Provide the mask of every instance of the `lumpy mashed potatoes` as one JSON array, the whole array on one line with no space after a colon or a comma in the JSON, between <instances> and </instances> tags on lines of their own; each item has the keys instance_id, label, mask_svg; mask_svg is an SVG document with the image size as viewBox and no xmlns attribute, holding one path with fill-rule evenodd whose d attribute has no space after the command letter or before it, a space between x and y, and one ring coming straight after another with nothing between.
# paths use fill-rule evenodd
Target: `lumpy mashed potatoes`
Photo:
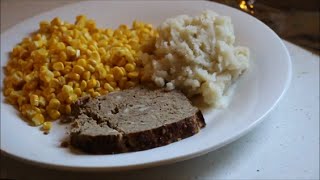
<instances>
[{"instance_id":1,"label":"lumpy mashed potatoes","mask_svg":"<svg viewBox=\"0 0 320 180\"><path fill-rule=\"evenodd\" d=\"M144 77L153 81L160 87L165 87L167 90L178 89L182 90L187 96L191 97L197 95L201 95L205 103L217 107L224 107L222 99L227 89L249 66L249 48L234 45L235 37L232 23L230 18L225 16L221 16L214 12L210 11L205 11L198 16L192 17L185 15L181 15L174 18L170 18L166 20L158 27L159 37L156 42L156 49L153 54L146 54L142 55L142 61L144 65Z\"/></svg>"}]
</instances>

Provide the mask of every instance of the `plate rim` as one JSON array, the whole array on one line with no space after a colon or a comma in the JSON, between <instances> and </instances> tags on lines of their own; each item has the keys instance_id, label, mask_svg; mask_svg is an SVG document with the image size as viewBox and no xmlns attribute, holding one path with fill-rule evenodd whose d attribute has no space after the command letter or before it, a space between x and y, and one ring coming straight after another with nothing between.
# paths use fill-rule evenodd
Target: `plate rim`
<instances>
[{"instance_id":1,"label":"plate rim","mask_svg":"<svg viewBox=\"0 0 320 180\"><path fill-rule=\"evenodd\" d=\"M238 131L221 143L217 145L212 145L208 148L204 148L200 150L195 152L174 157L175 158L170 158L152 161L145 163L140 163L128 165L112 166L91 166L71 165L67 165L55 164L44 162L30 158L24 157L5 151L1 143L0 149L1 155L9 156L14 159L22 161L29 164L38 165L55 169L67 170L96 171L122 171L139 169L149 167L153 167L177 162L182 161L203 155L210 152L220 148L224 146L233 142L249 132L255 127L262 122L265 118L278 104L289 88L292 80L292 61L288 50L283 41L272 29L262 22L256 18L245 13L237 9L217 2L205 1L200 1L200 3L206 3L215 4L219 6L223 6L233 11L237 11L244 14L248 18L253 18L255 23L259 23L265 27L275 37L282 47L287 58L286 58L288 66L284 87L281 92L276 99L265 113L248 126L242 130ZM54 8L47 11L41 12L29 17L10 27L1 33L1 38L6 36L13 29L15 29L31 19L39 17L47 13L49 14L53 12L73 6L77 4L86 3L90 3L87 1L72 3ZM133 1L141 3L146 1ZM1 90L3 86L1 82L0 86ZM108 1L104 1L104 3L108 4ZM165 1L164 2L169 3L172 1ZM2 102L3 95L0 96ZM116 3L122 3L121 2L116 1ZM191 1L189 1L183 1L187 3ZM0 123L1 126L1 120Z\"/></svg>"}]
</instances>

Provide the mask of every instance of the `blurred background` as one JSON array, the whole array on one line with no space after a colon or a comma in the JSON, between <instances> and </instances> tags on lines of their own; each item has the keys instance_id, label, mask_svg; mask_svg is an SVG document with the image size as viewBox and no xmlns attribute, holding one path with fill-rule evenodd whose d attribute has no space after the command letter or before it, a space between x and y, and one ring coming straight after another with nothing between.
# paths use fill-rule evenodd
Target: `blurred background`
<instances>
[{"instance_id":1,"label":"blurred background","mask_svg":"<svg viewBox=\"0 0 320 180\"><path fill-rule=\"evenodd\" d=\"M213 1L225 4L241 10L245 12L254 16L262 21L266 24L277 33L280 37L307 49L319 54L320 50L320 29L319 25L320 21L320 16L319 12L320 4L320 0L287 0L283 1L275 0L211 0Z\"/></svg>"},{"instance_id":2,"label":"blurred background","mask_svg":"<svg viewBox=\"0 0 320 180\"><path fill-rule=\"evenodd\" d=\"M320 16L319 12L320 4L320 0L254 0L209 0L224 4L241 10L258 18L266 24L272 29L282 38L296 44L313 52L314 53L320 54L320 26L319 28ZM22 13L17 13L13 17L4 16L18 6L25 11L24 12L25 16L28 17L28 13L33 14L37 14L62 5L76 2L82 0L56 0L52 1L30 0L1 0L1 32L13 25L11 22L18 22L24 20L24 16L21 16ZM32 6L36 3L37 5L37 10Z\"/></svg>"}]
</instances>

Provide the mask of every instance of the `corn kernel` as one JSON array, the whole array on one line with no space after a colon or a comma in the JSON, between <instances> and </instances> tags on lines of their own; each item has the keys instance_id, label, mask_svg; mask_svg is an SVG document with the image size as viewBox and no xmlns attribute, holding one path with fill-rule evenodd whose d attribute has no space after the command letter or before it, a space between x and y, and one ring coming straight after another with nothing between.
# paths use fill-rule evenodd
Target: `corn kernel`
<instances>
[{"instance_id":1,"label":"corn kernel","mask_svg":"<svg viewBox=\"0 0 320 180\"><path fill-rule=\"evenodd\" d=\"M90 89L96 87L97 84L97 80L95 79L90 79L87 84L87 88Z\"/></svg>"},{"instance_id":2,"label":"corn kernel","mask_svg":"<svg viewBox=\"0 0 320 180\"><path fill-rule=\"evenodd\" d=\"M108 90L109 92L113 92L114 90L114 89L109 83L105 83L104 85L104 89Z\"/></svg>"},{"instance_id":3,"label":"corn kernel","mask_svg":"<svg viewBox=\"0 0 320 180\"><path fill-rule=\"evenodd\" d=\"M121 69L121 68L117 66L113 68L112 71L112 72L114 76L115 80L119 80L125 75Z\"/></svg>"},{"instance_id":4,"label":"corn kernel","mask_svg":"<svg viewBox=\"0 0 320 180\"><path fill-rule=\"evenodd\" d=\"M51 79L54 78L54 75L52 71L47 70L44 70L40 71L40 79L43 81L48 83L48 81L49 83Z\"/></svg>"},{"instance_id":5,"label":"corn kernel","mask_svg":"<svg viewBox=\"0 0 320 180\"><path fill-rule=\"evenodd\" d=\"M137 78L139 76L139 72L135 71L133 72L128 73L128 77L132 79Z\"/></svg>"},{"instance_id":6,"label":"corn kernel","mask_svg":"<svg viewBox=\"0 0 320 180\"><path fill-rule=\"evenodd\" d=\"M51 22L52 27L54 25L58 26L63 24L63 23L60 18L56 17L57 18L54 18Z\"/></svg>"},{"instance_id":7,"label":"corn kernel","mask_svg":"<svg viewBox=\"0 0 320 180\"><path fill-rule=\"evenodd\" d=\"M76 50L71 46L67 46L66 48L66 52L68 56L75 56L76 54Z\"/></svg>"},{"instance_id":8,"label":"corn kernel","mask_svg":"<svg viewBox=\"0 0 320 180\"><path fill-rule=\"evenodd\" d=\"M59 55L59 60L62 61L66 61L68 59L67 54L63 51L61 51Z\"/></svg>"},{"instance_id":9,"label":"corn kernel","mask_svg":"<svg viewBox=\"0 0 320 180\"><path fill-rule=\"evenodd\" d=\"M135 65L131 63L127 63L125 66L125 70L128 72L131 72L135 70Z\"/></svg>"},{"instance_id":10,"label":"corn kernel","mask_svg":"<svg viewBox=\"0 0 320 180\"><path fill-rule=\"evenodd\" d=\"M99 96L102 95L98 92L93 92L92 94L92 98L93 96L94 98Z\"/></svg>"},{"instance_id":11,"label":"corn kernel","mask_svg":"<svg viewBox=\"0 0 320 180\"><path fill-rule=\"evenodd\" d=\"M23 96L19 96L21 97L18 97L18 102L17 100L19 107L26 103L27 99Z\"/></svg>"},{"instance_id":12,"label":"corn kernel","mask_svg":"<svg viewBox=\"0 0 320 180\"><path fill-rule=\"evenodd\" d=\"M75 88L79 88L80 86L81 85L77 82L74 82L73 88L74 87Z\"/></svg>"},{"instance_id":13,"label":"corn kernel","mask_svg":"<svg viewBox=\"0 0 320 180\"><path fill-rule=\"evenodd\" d=\"M61 50L60 51L65 49L66 48L64 43L63 42L59 42L58 44L57 42L57 48L56 46L57 50Z\"/></svg>"},{"instance_id":14,"label":"corn kernel","mask_svg":"<svg viewBox=\"0 0 320 180\"><path fill-rule=\"evenodd\" d=\"M87 93L92 94L94 93L92 92L95 92L93 88L90 89L89 90L88 88Z\"/></svg>"},{"instance_id":15,"label":"corn kernel","mask_svg":"<svg viewBox=\"0 0 320 180\"><path fill-rule=\"evenodd\" d=\"M39 96L34 94L33 93L30 97L30 104L33 106L39 106Z\"/></svg>"},{"instance_id":16,"label":"corn kernel","mask_svg":"<svg viewBox=\"0 0 320 180\"><path fill-rule=\"evenodd\" d=\"M38 113L36 114L31 118L33 119L31 119L35 126L37 126L41 125L44 121L44 116L42 114Z\"/></svg>"},{"instance_id":17,"label":"corn kernel","mask_svg":"<svg viewBox=\"0 0 320 180\"><path fill-rule=\"evenodd\" d=\"M89 64L88 64L86 68L86 69L92 73L95 72L95 69L93 65Z\"/></svg>"},{"instance_id":18,"label":"corn kernel","mask_svg":"<svg viewBox=\"0 0 320 180\"><path fill-rule=\"evenodd\" d=\"M101 67L97 67L97 71L99 75L99 78L102 79L106 78L107 72L104 68L103 66Z\"/></svg>"},{"instance_id":19,"label":"corn kernel","mask_svg":"<svg viewBox=\"0 0 320 180\"><path fill-rule=\"evenodd\" d=\"M80 79L80 75L76 73L72 72L68 74L67 73L66 77L76 81L79 81Z\"/></svg>"},{"instance_id":20,"label":"corn kernel","mask_svg":"<svg viewBox=\"0 0 320 180\"><path fill-rule=\"evenodd\" d=\"M97 51L93 51L91 54L90 58L97 62L97 63L101 61L101 59L99 53Z\"/></svg>"},{"instance_id":21,"label":"corn kernel","mask_svg":"<svg viewBox=\"0 0 320 180\"><path fill-rule=\"evenodd\" d=\"M46 100L43 96L39 96L39 106L44 107L46 104Z\"/></svg>"},{"instance_id":22,"label":"corn kernel","mask_svg":"<svg viewBox=\"0 0 320 180\"><path fill-rule=\"evenodd\" d=\"M70 106L69 104L65 106L65 110L66 114L71 114L71 104Z\"/></svg>"},{"instance_id":23,"label":"corn kernel","mask_svg":"<svg viewBox=\"0 0 320 180\"><path fill-rule=\"evenodd\" d=\"M109 83L113 88L117 88L117 83L115 82L109 82Z\"/></svg>"},{"instance_id":24,"label":"corn kernel","mask_svg":"<svg viewBox=\"0 0 320 180\"><path fill-rule=\"evenodd\" d=\"M82 74L82 78L85 80L89 80L91 76L91 72L90 71L86 71Z\"/></svg>"},{"instance_id":25,"label":"corn kernel","mask_svg":"<svg viewBox=\"0 0 320 180\"><path fill-rule=\"evenodd\" d=\"M62 89L62 92L65 97L67 97L71 94L73 93L73 89L72 86L68 85L64 85Z\"/></svg>"},{"instance_id":26,"label":"corn kernel","mask_svg":"<svg viewBox=\"0 0 320 180\"><path fill-rule=\"evenodd\" d=\"M84 80L82 80L80 86L81 90L82 90L86 89L87 85L87 82Z\"/></svg>"},{"instance_id":27,"label":"corn kernel","mask_svg":"<svg viewBox=\"0 0 320 180\"><path fill-rule=\"evenodd\" d=\"M66 100L67 103L70 104L75 102L78 98L76 94L70 94L70 95Z\"/></svg>"},{"instance_id":28,"label":"corn kernel","mask_svg":"<svg viewBox=\"0 0 320 180\"><path fill-rule=\"evenodd\" d=\"M82 91L81 90L79 87L74 89L74 92L77 96L81 96Z\"/></svg>"},{"instance_id":29,"label":"corn kernel","mask_svg":"<svg viewBox=\"0 0 320 180\"><path fill-rule=\"evenodd\" d=\"M78 59L77 61L77 65L81 66L82 67L86 67L87 63L86 60L81 58L82 59Z\"/></svg>"},{"instance_id":30,"label":"corn kernel","mask_svg":"<svg viewBox=\"0 0 320 180\"><path fill-rule=\"evenodd\" d=\"M126 65L126 59L122 58L119 62L118 60L117 66L120 66L121 67Z\"/></svg>"},{"instance_id":31,"label":"corn kernel","mask_svg":"<svg viewBox=\"0 0 320 180\"><path fill-rule=\"evenodd\" d=\"M61 115L59 111L54 109L52 109L48 111L48 114L51 119L55 120L59 118L60 118Z\"/></svg>"},{"instance_id":32,"label":"corn kernel","mask_svg":"<svg viewBox=\"0 0 320 180\"><path fill-rule=\"evenodd\" d=\"M84 67L83 67L79 65L76 65L73 67L73 71L76 73L81 75L85 70Z\"/></svg>"},{"instance_id":33,"label":"corn kernel","mask_svg":"<svg viewBox=\"0 0 320 180\"><path fill-rule=\"evenodd\" d=\"M114 81L114 77L113 74L107 74L106 76L106 80L109 82L113 82Z\"/></svg>"},{"instance_id":34,"label":"corn kernel","mask_svg":"<svg viewBox=\"0 0 320 180\"><path fill-rule=\"evenodd\" d=\"M51 88L58 89L60 87L60 83L58 79L57 78L53 78L49 83L49 87Z\"/></svg>"},{"instance_id":35,"label":"corn kernel","mask_svg":"<svg viewBox=\"0 0 320 180\"><path fill-rule=\"evenodd\" d=\"M47 131L49 131L51 129L52 125L52 123L48 121L46 122L44 122L42 128L42 130Z\"/></svg>"},{"instance_id":36,"label":"corn kernel","mask_svg":"<svg viewBox=\"0 0 320 180\"><path fill-rule=\"evenodd\" d=\"M49 101L48 108L53 109L59 109L59 108L61 104L59 100L55 98L53 98Z\"/></svg>"},{"instance_id":37,"label":"corn kernel","mask_svg":"<svg viewBox=\"0 0 320 180\"><path fill-rule=\"evenodd\" d=\"M58 71L53 71L54 76L55 78L61 76L61 73Z\"/></svg>"},{"instance_id":38,"label":"corn kernel","mask_svg":"<svg viewBox=\"0 0 320 180\"><path fill-rule=\"evenodd\" d=\"M98 92L102 95L106 95L110 92L104 89L102 89Z\"/></svg>"},{"instance_id":39,"label":"corn kernel","mask_svg":"<svg viewBox=\"0 0 320 180\"><path fill-rule=\"evenodd\" d=\"M14 89L12 88L8 88L4 90L4 94L5 96L9 96L12 91L14 91Z\"/></svg>"}]
</instances>

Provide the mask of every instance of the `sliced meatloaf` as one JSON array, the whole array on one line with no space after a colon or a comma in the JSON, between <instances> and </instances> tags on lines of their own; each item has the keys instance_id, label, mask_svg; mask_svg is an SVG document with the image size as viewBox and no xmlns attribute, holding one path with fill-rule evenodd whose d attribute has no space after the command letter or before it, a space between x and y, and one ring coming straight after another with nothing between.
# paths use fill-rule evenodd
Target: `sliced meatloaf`
<instances>
[{"instance_id":1,"label":"sliced meatloaf","mask_svg":"<svg viewBox=\"0 0 320 180\"><path fill-rule=\"evenodd\" d=\"M161 89L157 90L151 90L141 87L130 89L113 93L95 98L84 97L72 105L72 115L74 119L71 131L71 137L70 141L71 145L84 151L90 153L99 154L120 153L125 152L145 150L165 145L193 135L198 132L201 128L205 126L205 122L202 114L200 110L192 105L188 99L180 91L173 91L167 92Z\"/></svg>"}]
</instances>

